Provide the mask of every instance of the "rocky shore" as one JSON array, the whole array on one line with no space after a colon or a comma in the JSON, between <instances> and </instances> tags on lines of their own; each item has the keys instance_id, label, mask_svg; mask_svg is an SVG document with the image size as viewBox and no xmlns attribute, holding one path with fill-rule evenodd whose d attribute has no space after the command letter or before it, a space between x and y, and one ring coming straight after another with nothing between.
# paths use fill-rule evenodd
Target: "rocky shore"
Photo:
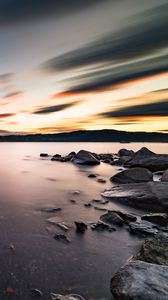
<instances>
[{"instance_id":1,"label":"rocky shore","mask_svg":"<svg viewBox=\"0 0 168 300\"><path fill-rule=\"evenodd\" d=\"M138 236L142 241L145 240L139 252L130 259L116 274L111 280L110 290L116 300L168 300L168 200L168 155L157 154L144 147L136 152L122 148L117 154L105 153L98 154L81 149L78 153L72 152L65 156L58 154L51 156L46 153L40 153L41 159L51 159L51 161L64 162L69 162L80 165L91 166L106 163L113 166L119 166L122 170L110 178L112 184L111 188L102 192L102 199L93 200L84 204L87 210L91 207L104 211L97 222L93 222L88 224L82 220L74 220L74 225L78 234L84 234L87 229L99 231L104 231L112 232L118 230L119 226L123 230L127 230L132 234ZM110 201L116 202L141 209L146 212L142 215L129 214L116 210L105 210L104 205ZM55 239L64 243L71 243L66 234L70 228L58 216L47 219L65 232L54 236ZM57 295L53 295L51 299L70 300L84 299L80 296L70 295L65 296ZM102 183L107 182L102 178L97 179L97 174L92 173L87 176L92 180L96 180ZM59 212L62 208L50 208L49 212Z\"/></svg>"}]
</instances>

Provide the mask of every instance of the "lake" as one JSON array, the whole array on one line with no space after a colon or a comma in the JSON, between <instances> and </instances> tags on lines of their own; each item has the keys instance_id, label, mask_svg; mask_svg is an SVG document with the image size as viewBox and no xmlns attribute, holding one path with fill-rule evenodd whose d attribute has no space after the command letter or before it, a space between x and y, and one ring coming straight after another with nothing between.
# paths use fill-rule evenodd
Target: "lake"
<instances>
[{"instance_id":1,"label":"lake","mask_svg":"<svg viewBox=\"0 0 168 300\"><path fill-rule=\"evenodd\" d=\"M0 228L1 232L0 251L0 299L12 299L23 300L32 299L29 292L31 287L40 289L44 294L43 299L50 299L49 294L53 292L58 293L79 293L88 300L112 300L110 293L110 279L114 274L126 261L132 255L137 252L143 240L129 234L127 230L121 228L114 232L97 232L88 228L83 235L76 233L73 221L96 222L104 212L83 206L93 199L100 199L103 190L113 185L108 179L118 171L119 167L102 163L97 166L79 166L69 162L63 163L52 161L48 158L40 158L40 152L46 152L52 155L56 153L63 155L83 149L99 153L116 153L122 148L137 150L144 146L157 153L167 153L168 145L156 143L131 143L127 144L113 143L0 143L0 150ZM65 244L52 238L55 233L65 233L56 226L49 223L47 219L56 215L70 227L67 235L71 243ZM111 202L103 206L108 209L119 209L125 212L135 213L140 216L142 211ZM49 213L41 210L48 205L62 208L60 212ZM4 292L9 286L14 292L10 297ZM97 178L87 178L91 172L97 174ZM98 177L108 181L104 184L97 182ZM80 191L79 195L73 191ZM74 204L71 200L75 200Z\"/></svg>"}]
</instances>

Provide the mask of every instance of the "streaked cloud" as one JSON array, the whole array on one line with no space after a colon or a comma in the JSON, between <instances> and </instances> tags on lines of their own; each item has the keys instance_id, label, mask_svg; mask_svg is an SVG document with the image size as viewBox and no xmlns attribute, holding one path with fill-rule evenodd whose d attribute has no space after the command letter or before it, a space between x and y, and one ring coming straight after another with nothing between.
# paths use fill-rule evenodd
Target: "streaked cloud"
<instances>
[{"instance_id":1,"label":"streaked cloud","mask_svg":"<svg viewBox=\"0 0 168 300\"><path fill-rule=\"evenodd\" d=\"M75 101L73 102L67 103L55 105L53 106L46 106L37 108L34 112L33 110L33 114L48 114L56 112L59 112L67 109L78 104L80 104L78 103L82 101Z\"/></svg>"},{"instance_id":2,"label":"streaked cloud","mask_svg":"<svg viewBox=\"0 0 168 300\"><path fill-rule=\"evenodd\" d=\"M101 117L110 118L132 117L141 116L168 116L168 99L164 99L166 100L161 102L155 103L151 103L140 105L135 105L127 107L122 108L117 110L109 111L105 112L100 114Z\"/></svg>"}]
</instances>

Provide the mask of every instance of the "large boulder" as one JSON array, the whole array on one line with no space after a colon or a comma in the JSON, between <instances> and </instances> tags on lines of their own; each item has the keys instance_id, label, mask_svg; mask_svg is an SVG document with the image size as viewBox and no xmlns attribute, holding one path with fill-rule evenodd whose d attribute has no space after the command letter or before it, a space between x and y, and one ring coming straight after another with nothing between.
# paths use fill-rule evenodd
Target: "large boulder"
<instances>
[{"instance_id":1,"label":"large boulder","mask_svg":"<svg viewBox=\"0 0 168 300\"><path fill-rule=\"evenodd\" d=\"M148 263L141 261L131 261L119 270L116 274L111 281L111 291L114 296L116 300L168 300L168 267L160 265Z\"/></svg>"},{"instance_id":2,"label":"large boulder","mask_svg":"<svg viewBox=\"0 0 168 300\"><path fill-rule=\"evenodd\" d=\"M116 213L112 211L107 212L109 213L103 214L100 218L100 220L104 222L105 223L115 225L119 225L119 226L124 224L124 220Z\"/></svg>"},{"instance_id":3,"label":"large boulder","mask_svg":"<svg viewBox=\"0 0 168 300\"><path fill-rule=\"evenodd\" d=\"M128 169L120 172L111 177L110 180L117 183L121 183L123 184L135 182L146 182L151 181L153 180L153 176L152 172L147 169L138 167L136 168Z\"/></svg>"},{"instance_id":4,"label":"large boulder","mask_svg":"<svg viewBox=\"0 0 168 300\"><path fill-rule=\"evenodd\" d=\"M148 221L161 226L168 226L168 214L164 213L152 213L148 214L141 216L141 219L144 220Z\"/></svg>"},{"instance_id":5,"label":"large boulder","mask_svg":"<svg viewBox=\"0 0 168 300\"><path fill-rule=\"evenodd\" d=\"M73 163L79 164L94 165L100 164L100 160L97 158L95 154L85 150L80 150L76 155L73 161L75 162Z\"/></svg>"},{"instance_id":6,"label":"large boulder","mask_svg":"<svg viewBox=\"0 0 168 300\"><path fill-rule=\"evenodd\" d=\"M126 205L132 206L134 207L143 209L149 212L158 212L156 211L164 212L168 212L168 183L166 182L147 182L143 183L133 183L117 185L108 190L105 190L102 194L102 196L116 202L120 202Z\"/></svg>"},{"instance_id":7,"label":"large boulder","mask_svg":"<svg viewBox=\"0 0 168 300\"><path fill-rule=\"evenodd\" d=\"M147 239L142 246L138 254L134 256L134 259L136 259L147 262L162 265L167 265L168 267L168 236L167 236L163 234L158 234L153 238Z\"/></svg>"},{"instance_id":8,"label":"large boulder","mask_svg":"<svg viewBox=\"0 0 168 300\"><path fill-rule=\"evenodd\" d=\"M161 182L162 181L168 182L168 168L163 174L161 178Z\"/></svg>"},{"instance_id":9,"label":"large boulder","mask_svg":"<svg viewBox=\"0 0 168 300\"><path fill-rule=\"evenodd\" d=\"M168 169L168 155L157 154L147 153L149 152L145 153L149 155L141 155L141 153L136 153L133 158L125 163L125 166L130 167L143 167L148 169L153 172L164 170Z\"/></svg>"}]
</instances>

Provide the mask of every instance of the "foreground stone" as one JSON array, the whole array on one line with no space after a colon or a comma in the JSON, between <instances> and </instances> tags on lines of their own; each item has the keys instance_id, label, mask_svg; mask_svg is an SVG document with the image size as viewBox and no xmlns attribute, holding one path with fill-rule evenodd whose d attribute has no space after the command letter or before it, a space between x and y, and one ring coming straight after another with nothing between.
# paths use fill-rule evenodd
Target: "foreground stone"
<instances>
[{"instance_id":1,"label":"foreground stone","mask_svg":"<svg viewBox=\"0 0 168 300\"><path fill-rule=\"evenodd\" d=\"M146 220L150 222L154 223L161 226L168 226L168 214L164 213L155 213L151 214L147 214L142 216L141 218L142 220Z\"/></svg>"},{"instance_id":2,"label":"foreground stone","mask_svg":"<svg viewBox=\"0 0 168 300\"><path fill-rule=\"evenodd\" d=\"M135 234L142 235L154 235L158 233L158 228L157 230L156 226L149 222L145 221L140 221L138 222L133 222L129 223L130 232Z\"/></svg>"},{"instance_id":3,"label":"foreground stone","mask_svg":"<svg viewBox=\"0 0 168 300\"><path fill-rule=\"evenodd\" d=\"M134 168L122 171L111 177L110 180L114 182L123 184L130 183L135 183L152 181L153 180L153 176L152 172L147 169L138 167L136 168Z\"/></svg>"},{"instance_id":4,"label":"foreground stone","mask_svg":"<svg viewBox=\"0 0 168 300\"><path fill-rule=\"evenodd\" d=\"M151 263L153 263L161 265L167 265L168 267L168 236L163 234L159 235L157 235L153 238L149 239L146 240L142 246L138 254L134 256L134 258L139 260Z\"/></svg>"},{"instance_id":5,"label":"foreground stone","mask_svg":"<svg viewBox=\"0 0 168 300\"><path fill-rule=\"evenodd\" d=\"M161 212L168 212L168 182L147 182L145 183L133 183L118 185L113 187L109 190L106 190L106 191L102 193L102 196L114 201L120 202L137 208L141 208L151 212L154 212L159 210Z\"/></svg>"},{"instance_id":6,"label":"foreground stone","mask_svg":"<svg viewBox=\"0 0 168 300\"><path fill-rule=\"evenodd\" d=\"M85 222L80 222L76 221L74 222L76 227L77 232L82 233L84 233L85 232L87 228L87 224L83 223Z\"/></svg>"},{"instance_id":7,"label":"foreground stone","mask_svg":"<svg viewBox=\"0 0 168 300\"><path fill-rule=\"evenodd\" d=\"M94 165L100 164L100 160L95 156L97 155L93 155L95 154L85 150L80 150L76 155L73 161L74 163L79 164Z\"/></svg>"},{"instance_id":8,"label":"foreground stone","mask_svg":"<svg viewBox=\"0 0 168 300\"><path fill-rule=\"evenodd\" d=\"M148 157L142 158L136 158L136 157L131 160L127 162L126 161L126 166L129 167L143 167L148 169L153 172L164 170L168 169L168 155L162 155L158 154L157 156L156 154Z\"/></svg>"},{"instance_id":9,"label":"foreground stone","mask_svg":"<svg viewBox=\"0 0 168 300\"><path fill-rule=\"evenodd\" d=\"M125 213L122 212L117 210L113 210L112 212L116 213L118 215L123 219L125 223L134 222L138 221L137 220L137 217L131 214Z\"/></svg>"},{"instance_id":10,"label":"foreground stone","mask_svg":"<svg viewBox=\"0 0 168 300\"><path fill-rule=\"evenodd\" d=\"M140 261L136 261L132 261L127 264L122 268L116 274L111 281L111 291L114 296L116 300L168 300L168 267L155 264L152 264Z\"/></svg>"}]
</instances>

